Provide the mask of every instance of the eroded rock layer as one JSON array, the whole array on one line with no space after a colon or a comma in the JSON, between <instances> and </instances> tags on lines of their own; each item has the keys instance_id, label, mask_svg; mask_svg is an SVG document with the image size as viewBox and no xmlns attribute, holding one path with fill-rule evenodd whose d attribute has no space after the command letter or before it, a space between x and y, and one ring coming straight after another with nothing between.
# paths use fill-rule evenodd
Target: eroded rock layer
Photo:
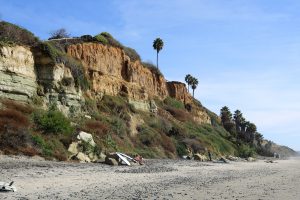
<instances>
[{"instance_id":1,"label":"eroded rock layer","mask_svg":"<svg viewBox=\"0 0 300 200\"><path fill-rule=\"evenodd\" d=\"M19 46L12 47L9 46L5 47L0 47L0 96L20 101L29 101L36 93L37 84L36 81L36 75L34 65L34 61L32 52L28 49L24 47Z\"/></svg>"}]
</instances>

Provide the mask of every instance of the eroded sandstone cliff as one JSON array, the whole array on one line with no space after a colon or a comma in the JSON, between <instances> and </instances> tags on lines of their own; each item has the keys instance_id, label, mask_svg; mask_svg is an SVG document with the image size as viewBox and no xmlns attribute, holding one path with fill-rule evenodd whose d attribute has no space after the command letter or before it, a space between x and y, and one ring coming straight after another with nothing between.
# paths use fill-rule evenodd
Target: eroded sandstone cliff
<instances>
[{"instance_id":1,"label":"eroded sandstone cliff","mask_svg":"<svg viewBox=\"0 0 300 200\"><path fill-rule=\"evenodd\" d=\"M165 80L163 76L152 72L151 70L143 66L139 61L131 62L129 57L121 49L94 43L81 43L83 44L70 45L67 49L67 53L71 56L81 60L85 68L85 70L89 79L92 83L92 91L95 95L101 93L111 95L118 95L121 93L128 95L128 98L137 101L149 100L155 96L164 99L168 94Z\"/></svg>"},{"instance_id":2,"label":"eroded sandstone cliff","mask_svg":"<svg viewBox=\"0 0 300 200\"><path fill-rule=\"evenodd\" d=\"M19 101L29 101L36 93L37 86L33 55L30 49L20 46L15 46L13 47L7 46L5 47L0 47L0 96L5 97Z\"/></svg>"},{"instance_id":3,"label":"eroded sandstone cliff","mask_svg":"<svg viewBox=\"0 0 300 200\"><path fill-rule=\"evenodd\" d=\"M90 83L90 89L84 92L75 84L74 77L67 62L61 61L53 61L53 58L38 49L31 50L28 48L20 46L8 47L0 47L0 93L2 97L29 102L38 98L41 104L46 106L50 103L56 103L59 108L67 114L72 110L80 111L85 101L85 96L99 101L105 95L117 96L118 95L125 96L134 107L141 110L149 111L153 105L154 99L164 100L168 96L177 99L190 107L196 121L203 123L210 123L210 119L206 112L194 103L192 97L187 91L184 83L176 82L167 82L162 75L142 65L141 61L136 61L132 62L122 49L95 43L79 43L66 46L66 51L67 55L74 58L83 64L85 75Z\"/></svg>"}]
</instances>

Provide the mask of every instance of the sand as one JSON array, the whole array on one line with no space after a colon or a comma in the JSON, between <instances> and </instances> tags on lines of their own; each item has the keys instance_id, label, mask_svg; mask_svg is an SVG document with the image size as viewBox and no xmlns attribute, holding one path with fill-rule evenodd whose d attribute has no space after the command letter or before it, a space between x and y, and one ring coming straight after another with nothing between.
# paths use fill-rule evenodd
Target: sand
<instances>
[{"instance_id":1,"label":"sand","mask_svg":"<svg viewBox=\"0 0 300 200\"><path fill-rule=\"evenodd\" d=\"M23 157L16 157L0 156L0 181L14 181L18 191L12 192L0 193L0 199L106 199L224 199L277 199L300 200L300 160L296 158L285 160L279 160L274 163L267 163L262 160L254 162L231 162L227 164L191 161L187 160L147 160L145 166L117 166L113 167L102 164L86 164L46 161Z\"/></svg>"}]
</instances>

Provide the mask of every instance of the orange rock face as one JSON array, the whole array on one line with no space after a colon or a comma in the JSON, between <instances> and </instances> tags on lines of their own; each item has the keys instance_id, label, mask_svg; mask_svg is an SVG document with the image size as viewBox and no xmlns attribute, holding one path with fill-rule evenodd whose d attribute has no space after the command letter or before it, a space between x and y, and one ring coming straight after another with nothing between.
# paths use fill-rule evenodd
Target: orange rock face
<instances>
[{"instance_id":1,"label":"orange rock face","mask_svg":"<svg viewBox=\"0 0 300 200\"><path fill-rule=\"evenodd\" d=\"M148 102L155 97L162 100L169 96L183 102L185 104L190 104L193 109L191 111L195 119L194 120L200 123L210 123L210 119L206 112L201 108L193 103L193 97L187 92L186 85L183 83L174 81L172 82L166 82L163 76L158 74L143 66L140 61L132 62L128 56L121 49L94 43L83 43L67 46L67 54L81 61L85 68L86 74L90 81L92 86L89 92L94 97L105 94L114 96L119 95L126 95L130 100L138 102Z\"/></svg>"},{"instance_id":2,"label":"orange rock face","mask_svg":"<svg viewBox=\"0 0 300 200\"><path fill-rule=\"evenodd\" d=\"M105 46L100 44L92 43L84 43L82 44L70 45L67 50L67 53L71 56L81 60L86 70L87 75L92 83L92 92L96 94L98 93L102 93L110 95L117 95L121 93L126 93L131 98L137 100L147 100L155 96L162 98L166 97L169 94L166 86L166 82L163 76L154 73L150 70L142 65L139 61L131 62L129 57L122 50L118 48Z\"/></svg>"},{"instance_id":3,"label":"orange rock face","mask_svg":"<svg viewBox=\"0 0 300 200\"><path fill-rule=\"evenodd\" d=\"M192 97L188 92L184 83L175 81L170 81L172 82L167 82L167 85L169 96L178 100L186 104L191 102L192 101Z\"/></svg>"}]
</instances>

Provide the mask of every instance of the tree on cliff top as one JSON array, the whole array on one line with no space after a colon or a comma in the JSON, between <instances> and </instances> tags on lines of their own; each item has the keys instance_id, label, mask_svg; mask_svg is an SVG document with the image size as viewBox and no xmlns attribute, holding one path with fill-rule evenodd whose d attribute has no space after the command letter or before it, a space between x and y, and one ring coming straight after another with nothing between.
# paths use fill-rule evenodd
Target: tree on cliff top
<instances>
[{"instance_id":1,"label":"tree on cliff top","mask_svg":"<svg viewBox=\"0 0 300 200\"><path fill-rule=\"evenodd\" d=\"M164 45L163 40L160 38L156 38L153 43L153 47L157 52L157 69L158 67L158 54L162 49Z\"/></svg>"},{"instance_id":2,"label":"tree on cliff top","mask_svg":"<svg viewBox=\"0 0 300 200\"><path fill-rule=\"evenodd\" d=\"M70 36L70 35L65 28L61 28L61 29L56 30L52 32L51 33L51 38L50 36L49 40L54 39L69 38Z\"/></svg>"},{"instance_id":3,"label":"tree on cliff top","mask_svg":"<svg viewBox=\"0 0 300 200\"><path fill-rule=\"evenodd\" d=\"M193 98L194 96L194 90L197 88L198 84L198 79L193 77L192 78L190 83L193 91Z\"/></svg>"},{"instance_id":4,"label":"tree on cliff top","mask_svg":"<svg viewBox=\"0 0 300 200\"><path fill-rule=\"evenodd\" d=\"M191 85L193 77L189 74L188 73L185 77L185 82L187 83L188 87L188 93L189 91L189 86Z\"/></svg>"}]
</instances>

